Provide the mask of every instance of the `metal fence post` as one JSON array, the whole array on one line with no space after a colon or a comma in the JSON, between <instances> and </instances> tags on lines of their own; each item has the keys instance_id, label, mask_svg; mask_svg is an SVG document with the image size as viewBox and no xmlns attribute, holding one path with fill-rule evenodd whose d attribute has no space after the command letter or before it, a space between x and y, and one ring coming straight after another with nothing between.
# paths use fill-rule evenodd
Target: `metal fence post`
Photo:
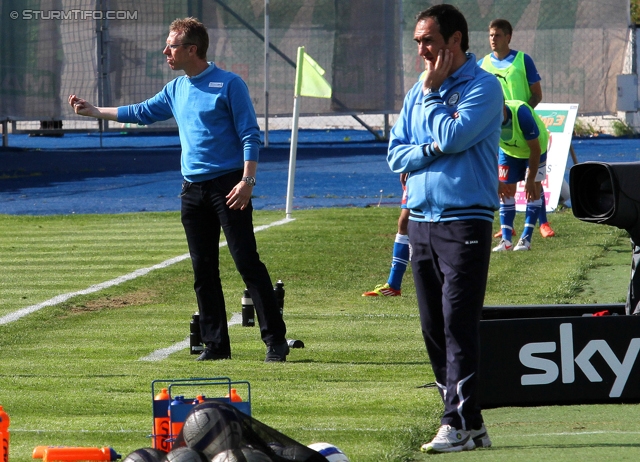
<instances>
[{"instance_id":1,"label":"metal fence post","mask_svg":"<svg viewBox=\"0 0 640 462\"><path fill-rule=\"evenodd\" d=\"M270 42L269 33L270 28L269 21L269 0L265 0L264 15L264 76L265 74L264 81L264 147L269 148L269 130L268 126L269 120L269 73L269 46Z\"/></svg>"}]
</instances>

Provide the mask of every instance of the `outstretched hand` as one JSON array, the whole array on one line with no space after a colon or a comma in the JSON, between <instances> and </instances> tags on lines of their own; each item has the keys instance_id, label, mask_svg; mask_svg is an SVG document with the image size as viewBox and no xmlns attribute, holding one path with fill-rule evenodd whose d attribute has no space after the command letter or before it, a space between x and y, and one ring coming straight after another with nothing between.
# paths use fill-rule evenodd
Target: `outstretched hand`
<instances>
[{"instance_id":1,"label":"outstretched hand","mask_svg":"<svg viewBox=\"0 0 640 462\"><path fill-rule=\"evenodd\" d=\"M77 96L73 94L69 96L68 101L71 106L76 114L84 116L94 116L97 111L96 108L85 100L77 97Z\"/></svg>"}]
</instances>

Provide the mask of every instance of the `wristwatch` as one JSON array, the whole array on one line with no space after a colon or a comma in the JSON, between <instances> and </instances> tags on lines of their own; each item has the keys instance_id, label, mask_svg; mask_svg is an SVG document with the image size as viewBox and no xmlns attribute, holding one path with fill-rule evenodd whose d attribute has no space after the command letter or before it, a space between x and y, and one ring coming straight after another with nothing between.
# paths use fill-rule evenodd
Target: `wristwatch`
<instances>
[{"instance_id":1,"label":"wristwatch","mask_svg":"<svg viewBox=\"0 0 640 462\"><path fill-rule=\"evenodd\" d=\"M251 186L255 186L256 182L256 178L251 176L247 176L242 178L242 180L246 183Z\"/></svg>"},{"instance_id":2,"label":"wristwatch","mask_svg":"<svg viewBox=\"0 0 640 462\"><path fill-rule=\"evenodd\" d=\"M431 87L427 87L424 92L424 96L427 96L428 94L435 93L439 93L440 88Z\"/></svg>"}]
</instances>

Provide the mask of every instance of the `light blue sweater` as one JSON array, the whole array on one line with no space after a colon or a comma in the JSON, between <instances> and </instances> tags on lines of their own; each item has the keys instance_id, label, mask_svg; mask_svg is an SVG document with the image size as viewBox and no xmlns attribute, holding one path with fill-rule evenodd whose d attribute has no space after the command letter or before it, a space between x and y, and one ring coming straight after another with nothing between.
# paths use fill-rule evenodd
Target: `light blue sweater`
<instances>
[{"instance_id":1,"label":"light blue sweater","mask_svg":"<svg viewBox=\"0 0 640 462\"><path fill-rule=\"evenodd\" d=\"M181 173L188 182L198 182L212 179L235 170L242 170L246 161L258 161L260 141L259 128L247 86L239 76L219 68L213 63L209 63L209 68L194 77L181 76L166 84L162 91L142 103L118 107L118 121L146 125L174 117L178 125L182 149L181 162Z\"/></svg>"},{"instance_id":2,"label":"light blue sweater","mask_svg":"<svg viewBox=\"0 0 640 462\"><path fill-rule=\"evenodd\" d=\"M407 206L411 211L410 219L415 221L434 222L473 219L493 220L495 210L499 208L497 158L502 118L503 99L501 86L496 78L476 65L476 57L467 52L467 62L443 82L439 93L422 94L423 81L418 81L406 96L400 115L391 132L387 161L392 171L396 173L409 173L407 184L408 197ZM438 154L433 148L433 140L443 152Z\"/></svg>"}]
</instances>

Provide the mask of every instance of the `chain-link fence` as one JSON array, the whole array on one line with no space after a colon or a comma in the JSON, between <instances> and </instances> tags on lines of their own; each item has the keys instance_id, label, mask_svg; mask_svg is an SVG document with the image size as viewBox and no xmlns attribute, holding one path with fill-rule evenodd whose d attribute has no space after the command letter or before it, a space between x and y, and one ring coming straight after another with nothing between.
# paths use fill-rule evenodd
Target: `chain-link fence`
<instances>
[{"instance_id":1,"label":"chain-link fence","mask_svg":"<svg viewBox=\"0 0 640 462\"><path fill-rule=\"evenodd\" d=\"M74 115L65 102L71 92L99 105L116 106L142 101L159 91L175 74L168 67L162 52L172 19L195 15L207 25L210 37L209 59L247 81L262 128L267 121L269 129L289 129L292 109L296 50L301 45L327 72L325 76L333 86L332 100L305 98L302 104L300 128L366 128L377 134L389 128L400 109L404 95L425 66L417 54L413 36L415 13L439 2L420 0L151 0L140 2L129 0L0 0L0 121L18 122L17 127L37 128L41 121L63 121L63 130L93 123ZM581 114L613 114L616 109L616 75L630 72L631 40L628 0L463 0L454 2L468 18L471 50L478 59L489 53L488 23L498 17L508 19L514 27L512 47L531 54L541 74L544 102L579 103ZM175 128L171 121L151 126L162 129ZM123 129L112 123L111 128Z\"/></svg>"}]
</instances>

